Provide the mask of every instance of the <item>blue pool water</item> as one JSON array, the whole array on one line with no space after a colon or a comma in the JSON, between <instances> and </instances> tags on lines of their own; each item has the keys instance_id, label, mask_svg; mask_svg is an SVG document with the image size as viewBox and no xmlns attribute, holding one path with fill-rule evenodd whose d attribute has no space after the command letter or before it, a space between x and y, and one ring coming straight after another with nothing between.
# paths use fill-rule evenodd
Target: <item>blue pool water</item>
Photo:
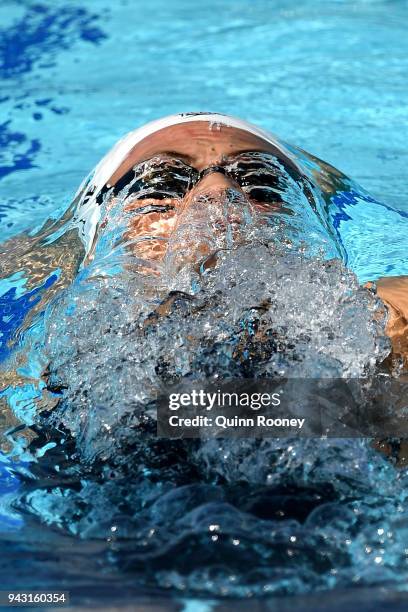
<instances>
[{"instance_id":1,"label":"blue pool water","mask_svg":"<svg viewBox=\"0 0 408 612\"><path fill-rule=\"evenodd\" d=\"M407 158L408 93L405 76L408 71L407 3L403 1L306 1L298 3L259 0L227 2L209 0L193 5L182 0L142 2L96 0L85 1L5 1L0 8L0 242L25 231L34 233L50 216L55 219L67 208L82 178L122 134L150 120L173 112L211 110L243 117L341 169L368 191L357 195L375 204L376 217L357 205L353 223L345 223L354 203L352 191L333 200L333 224L347 243L347 253L361 282L380 275L408 273L404 258L408 209ZM307 509L271 533L270 518L258 509L271 502L264 487L264 468L255 474L248 466L255 450L247 447L240 456L234 448L224 448L226 469L215 466L217 450L198 451L182 470L161 466L160 450L135 448L127 438L123 442L128 454L109 467L120 476L109 480L98 464L92 474L82 473L75 449L70 466L54 438L41 433L28 450L26 433L12 436L15 459L10 459L11 435L3 436L0 466L1 581L5 588L61 585L77 594L78 601L96 602L101 596L122 603L139 596L212 598L296 594L297 608L311 606L306 591L329 591L325 596L333 609L340 594L330 595L331 587L346 592L359 583L372 589L355 595L368 610L373 600L391 596L406 580L406 473L381 459L364 442L323 452L328 462L327 472L306 468L305 482L296 492ZM1 284L2 338L12 339L25 315L60 278L58 268L39 285L27 288L25 279L17 273ZM29 363L18 366L23 382L17 394L8 378L0 407L0 425L8 432L34 419L32 378L41 367L34 328ZM226 533L222 551L242 589L227 580L208 550L203 531L208 517ZM255 451L267 461L281 452L283 465L294 473L302 465L277 444ZM278 470L273 508L293 506L292 491ZM285 538L293 537L302 543L296 551L297 572L291 576L282 560ZM373 249L356 226L366 224L381 237ZM318 463L317 449L298 447L299 456ZM196 561L204 552L209 555L211 570ZM249 565L256 569L246 582L240 572ZM99 456L89 425L90 453ZM0 359L9 357L9 347L2 341ZM205 475L199 484L194 472L198 466ZM244 541L240 557L234 541ZM268 573L274 565L280 569L279 576ZM326 486L331 477L337 484L328 491ZM179 562L170 567L166 553ZM234 465L243 467L237 477ZM320 495L327 505L315 502ZM147 547L150 561L142 553Z\"/></svg>"}]
</instances>

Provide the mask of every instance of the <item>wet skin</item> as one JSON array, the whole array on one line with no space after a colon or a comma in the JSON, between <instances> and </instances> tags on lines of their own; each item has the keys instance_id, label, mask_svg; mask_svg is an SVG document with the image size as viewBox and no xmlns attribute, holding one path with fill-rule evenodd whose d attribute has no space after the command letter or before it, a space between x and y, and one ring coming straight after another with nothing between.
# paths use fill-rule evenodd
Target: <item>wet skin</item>
<instances>
[{"instance_id":1,"label":"wet skin","mask_svg":"<svg viewBox=\"0 0 408 612\"><path fill-rule=\"evenodd\" d=\"M268 153L277 157L285 163L287 167L297 173L295 165L270 143L259 137L240 129L224 126L210 128L209 123L201 121L192 122L167 127L145 138L132 149L120 166L109 179L108 186L115 186L122 177L132 168L142 162L158 156L181 160L199 171L212 166L222 166L229 160L245 152L257 152ZM160 199L159 204L168 204L171 209L166 212L152 212L147 215L136 215L131 219L127 239L133 239L153 233L158 239L139 243L137 254L145 258L160 259L165 255L165 241L177 227L178 221L187 214L195 196L216 196L230 187L245 195L239 184L221 172L214 171L202 178L192 186L184 196L171 201ZM376 280L377 292L389 309L389 319L386 331L392 341L394 357L401 358L408 367L408 277L391 277ZM130 212L148 204L149 200L130 201L124 209ZM262 201L254 201L254 207L262 210L266 208ZM275 211L282 203L275 202ZM159 203L152 197L151 204ZM268 206L273 209L274 205L269 202Z\"/></svg>"},{"instance_id":2,"label":"wet skin","mask_svg":"<svg viewBox=\"0 0 408 612\"><path fill-rule=\"evenodd\" d=\"M158 154L166 151L175 153L199 170L209 166L219 164L225 157L229 157L245 151L258 151L272 154L280 158L284 157L281 151L270 143L259 137L243 130L222 125L218 128L210 128L210 123L202 121L193 121L188 123L171 126L158 131L139 142L129 153L123 162L111 177L108 183L113 185L133 166ZM295 169L295 164L285 157L286 162Z\"/></svg>"},{"instance_id":3,"label":"wet skin","mask_svg":"<svg viewBox=\"0 0 408 612\"><path fill-rule=\"evenodd\" d=\"M194 169L196 173L212 168L211 172L201 177L191 185L185 193L175 198L129 198L123 210L128 213L135 212L134 216L130 218L128 231L125 235L125 239L134 241L132 248L136 255L146 260L160 260L165 256L167 239L172 235L182 221L188 217L191 207L198 196L210 199L214 202L228 189L232 189L246 199L255 210L264 213L283 209L282 204L278 197L273 202L269 197L267 202L263 201L261 195L245 192L239 182L213 167L224 167L240 159L240 155L250 152L266 154L271 159L278 158L293 176L301 176L294 163L272 144L259 137L240 129L223 126L211 127L208 122L196 121L165 128L145 138L133 148L119 167L107 182L107 187L114 187L121 184L131 169L144 162L154 161L157 165L171 164L172 160ZM151 203L152 209L148 214L139 212ZM108 215L102 222L102 227L108 220ZM157 212L153 211L155 206L161 209ZM140 239L148 236L149 240Z\"/></svg>"}]
</instances>

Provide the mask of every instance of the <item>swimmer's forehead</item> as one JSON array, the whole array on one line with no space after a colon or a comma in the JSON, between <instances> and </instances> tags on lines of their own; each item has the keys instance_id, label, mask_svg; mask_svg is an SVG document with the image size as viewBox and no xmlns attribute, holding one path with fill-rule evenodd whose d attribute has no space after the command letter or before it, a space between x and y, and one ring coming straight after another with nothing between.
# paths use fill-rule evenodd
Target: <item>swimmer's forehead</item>
<instances>
[{"instance_id":1,"label":"swimmer's forehead","mask_svg":"<svg viewBox=\"0 0 408 612\"><path fill-rule=\"evenodd\" d=\"M280 149L261 137L245 130L220 124L214 124L202 121L194 121L186 123L173 125L157 131L141 140L128 154L116 171L109 179L108 184L113 185L135 165L156 155L166 153L184 160L199 171L211 165L219 163L226 157L230 157L246 151L256 151L270 153L283 160L290 166L295 167L293 163L283 153Z\"/></svg>"}]
</instances>

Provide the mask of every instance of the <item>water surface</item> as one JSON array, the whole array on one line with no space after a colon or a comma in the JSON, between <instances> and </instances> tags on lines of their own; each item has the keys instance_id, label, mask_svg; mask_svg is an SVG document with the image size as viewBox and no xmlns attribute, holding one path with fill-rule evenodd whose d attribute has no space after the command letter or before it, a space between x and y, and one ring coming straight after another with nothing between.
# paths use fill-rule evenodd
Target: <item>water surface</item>
<instances>
[{"instance_id":1,"label":"water surface","mask_svg":"<svg viewBox=\"0 0 408 612\"><path fill-rule=\"evenodd\" d=\"M147 423L143 436L138 433L128 392L131 376L112 389L123 398L121 415L110 410L112 390L97 372L115 371L118 353L100 333L100 362L92 360L89 308L100 330L110 324L115 333L129 331L129 343L120 343L131 357L130 345L137 336L134 313L125 308L115 320L111 315L123 289L121 277L106 287L86 282L87 270L49 312L18 338L17 348L30 353L30 360L18 368L22 386L6 378L1 417L8 434L3 440L2 477L2 582L4 588L61 585L96 602L102 580L114 595L126 586L124 598L152 592L165 597L238 598L298 594L307 608L307 592L386 584L388 596L406 581L405 470L396 468L364 441L250 441L238 446L231 441L201 445L157 442ZM310 313L318 303L337 309L348 290L355 298L336 332L329 361L315 362L316 344L301 343L295 327L292 332L305 364L341 369L373 367L371 356L383 354L382 331L373 326L357 283L382 275L405 274L407 198L405 148L407 47L405 32L407 9L405 2L304 2L297 8L282 2L205 3L199 6L155 1L142 8L128 2L58 2L6 2L1 9L0 75L1 83L0 219L2 241L26 229L33 234L50 215L57 220L85 174L120 136L146 121L172 112L209 109L244 117L333 164L354 179L324 207L334 233L326 245L329 256L338 255L358 276L349 276L332 292L324 285L326 256L311 263L310 274L321 281L320 292L312 293L307 281L293 312L313 296ZM15 359L4 339L14 339L25 316L60 279L60 268L52 265L40 283L28 282L22 259L16 256L12 273L2 280L2 360ZM39 411L38 399L48 392L38 376L46 364L43 352L45 334L53 357L55 385L69 372L65 401L56 412ZM191 302L181 299L162 328L156 325L144 343L153 348L145 372L158 360L155 347L168 356L173 347L151 340L184 328ZM238 342L243 310L236 309L228 329L211 328L226 349ZM366 343L356 342L349 359L339 350L350 337L350 322L357 311L361 315L359 332ZM104 400L106 409L79 410L76 403L84 386ZM301 270L288 254L257 253L297 275ZM111 244L108 232L99 259L112 274L113 258L103 259ZM242 268L242 258L223 279L225 292ZM316 324L315 342L322 342L321 330L330 320L325 310ZM204 300L210 298L221 278L209 276ZM202 338L205 320L190 319L194 333ZM208 318L224 306L222 301L203 310ZM192 365L189 354L178 366L187 374ZM67 310L74 296L78 302L77 315ZM264 288L259 281L257 297L262 300ZM201 362L214 363L203 350ZM281 286L291 290L282 271ZM340 263L332 274L342 276ZM282 321L283 302L276 310Z\"/></svg>"}]
</instances>

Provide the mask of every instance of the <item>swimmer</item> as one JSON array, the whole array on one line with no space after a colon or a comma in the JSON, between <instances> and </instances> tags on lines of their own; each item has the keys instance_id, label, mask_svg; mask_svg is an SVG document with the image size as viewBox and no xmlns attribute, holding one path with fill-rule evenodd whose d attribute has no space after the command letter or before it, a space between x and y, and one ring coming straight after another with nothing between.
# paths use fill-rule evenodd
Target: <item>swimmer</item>
<instances>
[{"instance_id":1,"label":"swimmer","mask_svg":"<svg viewBox=\"0 0 408 612\"><path fill-rule=\"evenodd\" d=\"M266 215L285 211L285 204L276 186L283 171L291 176L305 195L312 209L316 206L313 194L313 180L327 201L346 184L347 178L334 168L302 151L297 150L310 165L317 164L320 169L308 177L298 162L294 147L288 147L270 134L252 125L226 115L191 113L164 118L148 124L125 136L106 156L81 186L72 204L64 216L57 221L49 222L34 236L25 235L10 239L0 249L0 278L22 270L28 279L27 289L43 284L56 268L61 271L52 285L43 290L35 311L40 311L57 292L71 283L81 266L89 265L93 259L99 233L108 222L119 193L128 188L124 211L130 215L125 237L131 243L134 254L141 260L154 263L163 260L170 240L190 214L197 202L221 202L224 194L232 191L256 211ZM408 362L408 276L374 278L365 285L367 289L376 290L389 312L386 332L391 339L394 357ZM209 253L204 242L191 247L190 260L205 258ZM328 233L334 232L327 218L320 218ZM159 315L167 312L165 303L158 310Z\"/></svg>"}]
</instances>

